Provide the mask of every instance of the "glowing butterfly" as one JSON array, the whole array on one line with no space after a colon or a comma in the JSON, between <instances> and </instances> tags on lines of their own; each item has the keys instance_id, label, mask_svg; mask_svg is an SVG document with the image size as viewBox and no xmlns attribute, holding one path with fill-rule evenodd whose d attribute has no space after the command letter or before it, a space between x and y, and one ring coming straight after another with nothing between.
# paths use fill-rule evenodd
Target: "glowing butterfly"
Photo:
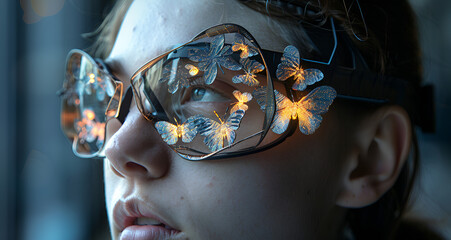
<instances>
[{"instance_id":1,"label":"glowing butterfly","mask_svg":"<svg viewBox=\"0 0 451 240\"><path fill-rule=\"evenodd\" d=\"M235 132L239 127L241 120L244 116L245 112L244 110L239 109L232 113L225 122L215 113L218 118L220 122L206 118L204 118L204 121L199 129L199 133L205 137L204 142L212 152L219 150L227 146L231 145L234 141L236 136Z\"/></svg>"},{"instance_id":2,"label":"glowing butterfly","mask_svg":"<svg viewBox=\"0 0 451 240\"><path fill-rule=\"evenodd\" d=\"M205 48L196 48L188 50L188 56L191 61L198 62L198 69L205 72L203 76L206 84L212 84L217 76L217 68L222 66L230 70L236 71L241 69L241 67L231 56L233 52L230 45L223 46L225 40L224 35L218 35L212 39L212 41L208 50Z\"/></svg>"},{"instance_id":3,"label":"glowing butterfly","mask_svg":"<svg viewBox=\"0 0 451 240\"><path fill-rule=\"evenodd\" d=\"M321 114L327 112L329 107L332 103L336 96L336 91L332 88L328 86L322 86L314 89L312 91L297 102L293 102L276 90L274 90L276 103L276 111L271 128L274 133L281 134L286 131L287 128L291 119L298 119L299 128L302 133L308 135L313 133L319 126L322 120ZM254 90L254 97L256 98L262 109L265 109L265 99L266 89L262 87Z\"/></svg>"},{"instance_id":4,"label":"glowing butterfly","mask_svg":"<svg viewBox=\"0 0 451 240\"><path fill-rule=\"evenodd\" d=\"M236 103L235 103L231 110L232 113L240 109L244 111L247 111L248 107L249 106L244 103L251 101L252 100L252 96L251 93L246 92L242 93L240 91L236 90L234 90L233 93L234 97L239 101Z\"/></svg>"},{"instance_id":5,"label":"glowing butterfly","mask_svg":"<svg viewBox=\"0 0 451 240\"><path fill-rule=\"evenodd\" d=\"M173 94L181 87L189 87L191 82L193 81L193 77L196 76L199 70L198 68L191 64L185 64L184 67L180 66L180 58L174 58L170 61L166 62L163 68L162 76L159 82L167 82L168 86L168 91Z\"/></svg>"},{"instance_id":6,"label":"glowing butterfly","mask_svg":"<svg viewBox=\"0 0 451 240\"><path fill-rule=\"evenodd\" d=\"M291 77L294 77L295 82L292 87L292 89L300 91L305 90L306 87L315 83L323 79L324 75L319 69L313 69L315 68L307 69L303 69L300 65L300 55L298 49L295 47L290 45L285 48L281 62L278 66L276 73L277 78L281 81L284 81Z\"/></svg>"},{"instance_id":7,"label":"glowing butterfly","mask_svg":"<svg viewBox=\"0 0 451 240\"><path fill-rule=\"evenodd\" d=\"M193 122L201 116L194 116L189 118L181 125L176 122L176 125L165 121L159 121L155 123L155 127L165 142L170 145L177 143L179 138L181 138L183 142L188 143L192 141L197 134L197 125Z\"/></svg>"},{"instance_id":8,"label":"glowing butterfly","mask_svg":"<svg viewBox=\"0 0 451 240\"><path fill-rule=\"evenodd\" d=\"M235 39L232 45L232 50L235 52L241 50L240 57L241 58L246 58L254 56L258 54L257 50L252 47L251 47L246 44L243 36L239 34L236 34Z\"/></svg>"},{"instance_id":9,"label":"glowing butterfly","mask_svg":"<svg viewBox=\"0 0 451 240\"><path fill-rule=\"evenodd\" d=\"M256 74L264 70L265 69L264 65L263 65L257 61L252 60L247 58L243 58L239 60L242 65L245 73L246 74L234 76L231 80L235 83L243 83L250 86L258 86L259 82L256 78Z\"/></svg>"}]
</instances>

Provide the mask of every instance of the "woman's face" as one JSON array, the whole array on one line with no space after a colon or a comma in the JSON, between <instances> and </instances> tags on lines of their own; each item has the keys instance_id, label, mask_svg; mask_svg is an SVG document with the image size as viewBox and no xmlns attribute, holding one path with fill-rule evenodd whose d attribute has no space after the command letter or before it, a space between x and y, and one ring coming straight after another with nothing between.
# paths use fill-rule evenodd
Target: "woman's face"
<instances>
[{"instance_id":1,"label":"woman's face","mask_svg":"<svg viewBox=\"0 0 451 240\"><path fill-rule=\"evenodd\" d=\"M312 135L306 136L297 131L282 143L266 151L235 158L210 161L191 162L183 159L173 152L162 140L153 126L141 116L136 106L132 105L125 122L110 139L106 146L106 157L104 164L107 208L112 235L116 239L164 239L170 235L176 239L317 239L338 235L334 222L339 221L341 210L334 205L340 184L341 170L340 160L344 153L340 139L341 133L334 123L336 117L332 108L324 117L321 127ZM236 23L247 29L257 40L264 49L282 51L287 44L280 39L277 30L269 28L265 17L234 1L186 0L151 1L135 0L126 15L108 62L127 87L130 77L141 65L165 52L175 45L184 43L206 28L223 23Z\"/></svg>"}]
</instances>

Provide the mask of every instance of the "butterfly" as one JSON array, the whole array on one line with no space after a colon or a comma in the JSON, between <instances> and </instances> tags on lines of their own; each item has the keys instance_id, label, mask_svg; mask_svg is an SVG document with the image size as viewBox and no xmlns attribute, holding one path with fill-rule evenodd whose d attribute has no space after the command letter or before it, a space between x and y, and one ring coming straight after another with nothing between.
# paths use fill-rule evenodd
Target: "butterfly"
<instances>
[{"instance_id":1,"label":"butterfly","mask_svg":"<svg viewBox=\"0 0 451 240\"><path fill-rule=\"evenodd\" d=\"M300 55L298 49L292 45L285 47L283 55L281 59L281 62L278 66L276 73L277 78L281 81L284 81L291 77L294 77L295 82L292 86L293 90L303 91L309 85L311 85L323 79L324 75L319 69L313 69L315 68L307 69L303 69L300 65Z\"/></svg>"},{"instance_id":2,"label":"butterfly","mask_svg":"<svg viewBox=\"0 0 451 240\"><path fill-rule=\"evenodd\" d=\"M233 52L230 45L224 45L225 40L224 35L218 35L212 39L208 49L204 48L200 48L190 49L188 52L189 59L194 62L198 62L198 69L204 72L203 78L206 84L212 84L217 76L217 69L222 66L230 70L236 71L241 69L241 67L232 57Z\"/></svg>"},{"instance_id":3,"label":"butterfly","mask_svg":"<svg viewBox=\"0 0 451 240\"><path fill-rule=\"evenodd\" d=\"M239 109L246 111L247 111L248 107L249 106L244 103L251 101L252 100L252 96L251 93L246 92L242 93L240 91L236 90L234 90L233 93L234 97L239 101L236 103L234 103L234 105L231 110L232 113L238 110Z\"/></svg>"},{"instance_id":4,"label":"butterfly","mask_svg":"<svg viewBox=\"0 0 451 240\"><path fill-rule=\"evenodd\" d=\"M336 91L331 87L327 86L321 86L314 89L305 96L296 102L293 102L275 89L276 112L271 127L272 131L277 134L281 134L286 131L287 128L291 119L298 119L299 128L302 133L306 135L312 134L319 126L322 120L321 114L327 112L329 107L337 95ZM265 102L266 88L262 87L254 90L254 96L261 107L263 111L266 107Z\"/></svg>"},{"instance_id":5,"label":"butterfly","mask_svg":"<svg viewBox=\"0 0 451 240\"><path fill-rule=\"evenodd\" d=\"M212 152L219 150L227 146L231 145L234 141L236 136L235 132L239 127L241 121L244 116L245 110L239 109L232 113L225 122L215 113L219 120L219 122L205 117L202 124L199 128L199 133L205 137L204 142Z\"/></svg>"},{"instance_id":6,"label":"butterfly","mask_svg":"<svg viewBox=\"0 0 451 240\"><path fill-rule=\"evenodd\" d=\"M232 45L232 50L235 52L241 50L240 57L241 58L246 58L254 56L258 54L258 52L252 47L248 46L245 42L244 37L240 34L236 34L235 39Z\"/></svg>"},{"instance_id":7,"label":"butterfly","mask_svg":"<svg viewBox=\"0 0 451 240\"><path fill-rule=\"evenodd\" d=\"M240 62L243 67L245 74L241 75L237 75L232 78L233 83L243 83L250 86L258 86L259 82L256 78L256 73L258 73L264 70L265 69L264 65L263 65L257 61L246 58L242 58L241 60L240 58Z\"/></svg>"},{"instance_id":8,"label":"butterfly","mask_svg":"<svg viewBox=\"0 0 451 240\"><path fill-rule=\"evenodd\" d=\"M189 118L182 124L178 124L176 120L176 125L165 121L159 121L155 123L155 127L165 142L170 145L177 143L179 138L181 138L183 142L187 143L191 142L198 132L197 127L198 127L195 121L201 117L197 115Z\"/></svg>"},{"instance_id":9,"label":"butterfly","mask_svg":"<svg viewBox=\"0 0 451 240\"><path fill-rule=\"evenodd\" d=\"M198 74L199 70L197 67L191 64L180 64L180 58L175 58L165 63L160 80L158 81L161 83L167 81L168 87L168 91L173 94L181 87L187 87L191 86L193 81L197 79L196 75ZM151 73L149 70L148 74L150 75ZM149 78L152 76L148 76Z\"/></svg>"}]
</instances>

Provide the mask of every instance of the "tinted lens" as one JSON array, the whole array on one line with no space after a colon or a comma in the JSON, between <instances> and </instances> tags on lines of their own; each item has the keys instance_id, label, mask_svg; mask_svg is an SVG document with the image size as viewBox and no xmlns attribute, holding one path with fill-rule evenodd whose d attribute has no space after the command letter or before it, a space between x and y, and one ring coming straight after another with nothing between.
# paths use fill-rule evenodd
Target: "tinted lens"
<instances>
[{"instance_id":1,"label":"tinted lens","mask_svg":"<svg viewBox=\"0 0 451 240\"><path fill-rule=\"evenodd\" d=\"M272 83L268 75L268 71L260 50L248 33L235 25L223 26L219 28L207 30L193 41L167 53L152 61L138 71L132 78L132 83L137 99L138 107L145 116L152 118L156 128L163 140L179 153L188 158L193 157L201 157L214 153L218 155L227 154L255 149L262 141L274 111L274 99Z\"/></svg>"},{"instance_id":2,"label":"tinted lens","mask_svg":"<svg viewBox=\"0 0 451 240\"><path fill-rule=\"evenodd\" d=\"M66 78L64 84L64 92L62 96L62 105L61 124L64 132L69 139L73 141L73 149L76 154L82 157L91 157L96 155L103 147L105 138L105 124L111 118L116 116L122 93L122 84L115 81L105 73L101 71L95 61L85 53L79 50L74 50L69 53L66 65Z\"/></svg>"}]
</instances>

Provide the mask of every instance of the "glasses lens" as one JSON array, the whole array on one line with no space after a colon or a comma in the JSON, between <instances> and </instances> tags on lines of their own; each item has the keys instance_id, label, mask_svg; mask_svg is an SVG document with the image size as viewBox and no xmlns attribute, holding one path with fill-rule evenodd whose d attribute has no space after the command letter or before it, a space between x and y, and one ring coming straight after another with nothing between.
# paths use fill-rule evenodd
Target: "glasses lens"
<instances>
[{"instance_id":1,"label":"glasses lens","mask_svg":"<svg viewBox=\"0 0 451 240\"><path fill-rule=\"evenodd\" d=\"M83 157L91 157L96 155L103 147L105 138L105 124L111 118L116 116L118 107L122 93L122 85L112 79L107 74L100 70L95 61L87 54L79 50L74 50L69 53L66 65L66 78L63 86L61 123L63 130L66 135L73 143L73 150L76 155Z\"/></svg>"},{"instance_id":2,"label":"glasses lens","mask_svg":"<svg viewBox=\"0 0 451 240\"><path fill-rule=\"evenodd\" d=\"M163 140L184 157L204 157L214 154L218 156L255 149L262 141L267 130L274 111L274 99L272 82L268 76L268 71L260 50L253 39L242 29L234 25L226 26L208 30L196 37L194 41L177 48L151 61L133 76L132 84L140 111L152 121Z\"/></svg>"}]
</instances>

